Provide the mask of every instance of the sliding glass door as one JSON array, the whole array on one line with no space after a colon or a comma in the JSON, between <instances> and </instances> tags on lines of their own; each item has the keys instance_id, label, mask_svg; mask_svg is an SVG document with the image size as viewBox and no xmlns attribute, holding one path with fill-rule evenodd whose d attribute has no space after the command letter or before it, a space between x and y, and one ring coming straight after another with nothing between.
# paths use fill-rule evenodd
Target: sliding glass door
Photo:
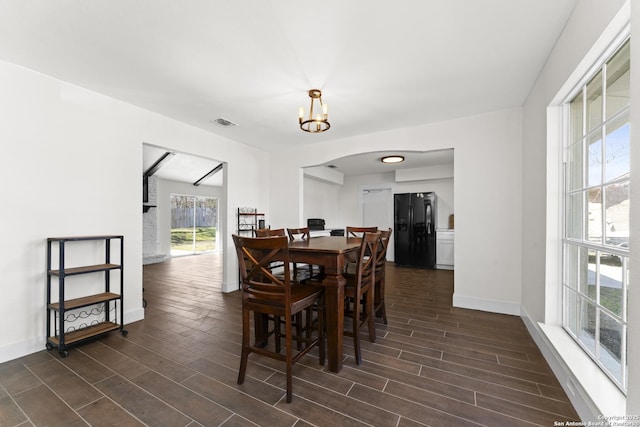
<instances>
[{"instance_id":1,"label":"sliding glass door","mask_svg":"<svg viewBox=\"0 0 640 427\"><path fill-rule=\"evenodd\" d=\"M216 251L216 236L218 217L217 213L218 199L207 197L171 194L171 256L188 255L207 252Z\"/></svg>"}]
</instances>

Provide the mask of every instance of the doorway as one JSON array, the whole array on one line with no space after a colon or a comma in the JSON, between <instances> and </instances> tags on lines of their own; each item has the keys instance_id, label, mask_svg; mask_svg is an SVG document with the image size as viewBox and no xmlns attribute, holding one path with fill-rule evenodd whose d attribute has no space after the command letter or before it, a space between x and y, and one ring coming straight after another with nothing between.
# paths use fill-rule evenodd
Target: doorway
<instances>
[{"instance_id":1,"label":"doorway","mask_svg":"<svg viewBox=\"0 0 640 427\"><path fill-rule=\"evenodd\" d=\"M159 263L178 256L184 260L180 265L186 265L186 255L205 260L221 260L215 263L216 271L223 283L227 273L225 246L227 199L226 163L215 159L192 153L182 152L172 148L143 143L143 163L142 167L143 185L143 264ZM172 248L172 208L178 205L178 201L172 200L172 195L185 196L179 205L187 208L183 214L188 220L184 219L180 226L184 225L183 235L180 239L185 246ZM199 213L198 218L192 216Z\"/></svg>"}]
</instances>

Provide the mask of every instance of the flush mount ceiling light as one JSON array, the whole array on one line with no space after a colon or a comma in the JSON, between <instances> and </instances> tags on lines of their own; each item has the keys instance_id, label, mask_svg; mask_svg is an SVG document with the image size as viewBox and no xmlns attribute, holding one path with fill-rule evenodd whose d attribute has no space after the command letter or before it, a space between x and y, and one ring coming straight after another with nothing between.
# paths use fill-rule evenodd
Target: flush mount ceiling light
<instances>
[{"instance_id":1,"label":"flush mount ceiling light","mask_svg":"<svg viewBox=\"0 0 640 427\"><path fill-rule=\"evenodd\" d=\"M308 119L304 119L305 116L303 107L299 107L299 124L301 129L306 132L313 133L319 133L324 132L330 128L330 124L328 121L328 104L323 104L322 97L322 92L318 89L310 89L308 93L311 100ZM317 104L317 110L321 110L322 114L317 114L314 118L314 104Z\"/></svg>"},{"instance_id":2,"label":"flush mount ceiling light","mask_svg":"<svg viewBox=\"0 0 640 427\"><path fill-rule=\"evenodd\" d=\"M396 163L400 163L404 161L406 159L402 156L398 155L392 155L390 156L386 156L381 158L380 161L383 163L390 163L388 164Z\"/></svg>"}]
</instances>

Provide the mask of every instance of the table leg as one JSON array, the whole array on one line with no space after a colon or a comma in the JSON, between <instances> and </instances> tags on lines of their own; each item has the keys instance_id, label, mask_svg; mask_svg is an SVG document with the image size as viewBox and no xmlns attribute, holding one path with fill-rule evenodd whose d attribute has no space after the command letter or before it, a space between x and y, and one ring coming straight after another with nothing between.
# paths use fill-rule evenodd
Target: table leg
<instances>
[{"instance_id":1,"label":"table leg","mask_svg":"<svg viewBox=\"0 0 640 427\"><path fill-rule=\"evenodd\" d=\"M327 355L329 370L333 372L338 372L342 369L343 353L344 310L344 286L346 282L345 278L341 275L326 275L323 282L325 288L326 322L327 350Z\"/></svg>"}]
</instances>

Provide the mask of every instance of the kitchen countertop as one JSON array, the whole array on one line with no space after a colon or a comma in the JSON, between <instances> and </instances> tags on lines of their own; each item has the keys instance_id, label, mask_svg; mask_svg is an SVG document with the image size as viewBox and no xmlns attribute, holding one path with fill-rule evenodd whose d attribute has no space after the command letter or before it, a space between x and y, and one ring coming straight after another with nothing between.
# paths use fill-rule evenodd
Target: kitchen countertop
<instances>
[{"instance_id":1,"label":"kitchen countertop","mask_svg":"<svg viewBox=\"0 0 640 427\"><path fill-rule=\"evenodd\" d=\"M325 229L323 230L310 230L310 235L311 237L324 236L329 236L332 230L340 230L344 231L346 229L344 228L340 228L336 227L336 228L329 227L325 227Z\"/></svg>"}]
</instances>

